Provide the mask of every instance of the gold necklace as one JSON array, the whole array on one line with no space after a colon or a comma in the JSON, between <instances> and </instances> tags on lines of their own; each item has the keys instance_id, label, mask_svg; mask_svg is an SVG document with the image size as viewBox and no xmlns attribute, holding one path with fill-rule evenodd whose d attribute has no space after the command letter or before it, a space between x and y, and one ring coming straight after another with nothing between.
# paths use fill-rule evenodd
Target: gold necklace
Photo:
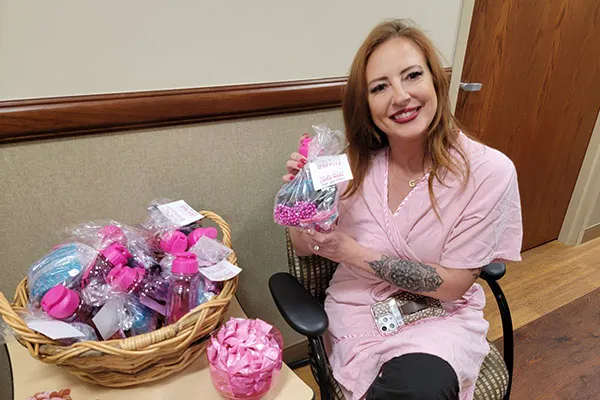
<instances>
[{"instance_id":1,"label":"gold necklace","mask_svg":"<svg viewBox=\"0 0 600 400\"><path fill-rule=\"evenodd\" d=\"M411 189L416 187L417 184L430 172L430 168L428 168L424 173L424 174L417 178L411 179L408 182L408 184ZM388 167L388 173L389 171L389 147L388 149L387 157Z\"/></svg>"},{"instance_id":2,"label":"gold necklace","mask_svg":"<svg viewBox=\"0 0 600 400\"><path fill-rule=\"evenodd\" d=\"M424 174L417 178L409 180L408 183L409 187L412 188L416 187L417 183L421 181L427 174L430 171L428 171L424 173Z\"/></svg>"},{"instance_id":3,"label":"gold necklace","mask_svg":"<svg viewBox=\"0 0 600 400\"><path fill-rule=\"evenodd\" d=\"M423 178L421 177L417 179L413 179L409 180L408 184L410 188L412 188L416 187L418 181L419 181Z\"/></svg>"}]
</instances>

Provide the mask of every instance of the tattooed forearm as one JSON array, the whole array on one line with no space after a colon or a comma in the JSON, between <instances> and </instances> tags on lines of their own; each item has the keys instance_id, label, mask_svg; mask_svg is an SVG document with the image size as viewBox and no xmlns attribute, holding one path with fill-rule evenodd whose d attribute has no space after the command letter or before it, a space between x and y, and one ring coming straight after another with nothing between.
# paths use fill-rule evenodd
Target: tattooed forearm
<instances>
[{"instance_id":1,"label":"tattooed forearm","mask_svg":"<svg viewBox=\"0 0 600 400\"><path fill-rule=\"evenodd\" d=\"M436 269L428 265L418 262L409 261L391 257L383 254L382 259L368 262L369 265L378 276L393 284L394 284L405 290L417 293L422 292L432 292L438 289L442 285L443 281Z\"/></svg>"}]
</instances>

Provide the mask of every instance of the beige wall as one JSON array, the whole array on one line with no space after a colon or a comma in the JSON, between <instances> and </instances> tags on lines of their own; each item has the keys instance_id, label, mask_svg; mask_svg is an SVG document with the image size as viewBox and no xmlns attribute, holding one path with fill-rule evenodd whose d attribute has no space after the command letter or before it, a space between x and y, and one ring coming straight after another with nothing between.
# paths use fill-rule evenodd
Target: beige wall
<instances>
[{"instance_id":1,"label":"beige wall","mask_svg":"<svg viewBox=\"0 0 600 400\"><path fill-rule=\"evenodd\" d=\"M338 76L345 75L355 50L370 28L385 17L411 17L424 28L447 60L453 60L461 0L375 0L350 6L344 1L280 2L267 0L224 2L136 0L128 1L59 0L51 2L0 0L0 100L203 86ZM214 210L232 224L233 244L243 271L238 292L239 301L249 316L264 318L281 328L288 346L301 340L280 318L268 293L267 282L270 274L287 269L283 230L272 222L273 197L280 186L284 162L300 135L318 122L342 129L340 110L335 110L152 130L107 134L0 146L0 186L3 190L0 205L0 256L2 277L0 289L12 297L16 284L25 276L28 266L59 240L57 231L85 220L110 218L132 224L144 218L146 204L159 197L184 198L195 208Z\"/></svg>"},{"instance_id":2,"label":"beige wall","mask_svg":"<svg viewBox=\"0 0 600 400\"><path fill-rule=\"evenodd\" d=\"M0 0L0 100L83 94L135 91L317 78L346 75L351 60L362 39L375 24L385 18L399 17L412 18L428 33L447 61L446 65L451 66L461 0L375 0L349 3L342 0L277 1L273 0L235 1L230 2L186 0L169 1L155 0L58 0L48 1L26 0Z\"/></svg>"},{"instance_id":3,"label":"beige wall","mask_svg":"<svg viewBox=\"0 0 600 400\"><path fill-rule=\"evenodd\" d=\"M587 225L588 228L600 224L600 194L599 194L595 201L595 206L593 210Z\"/></svg>"},{"instance_id":4,"label":"beige wall","mask_svg":"<svg viewBox=\"0 0 600 400\"><path fill-rule=\"evenodd\" d=\"M340 110L285 116L106 135L0 146L0 185L2 189L0 243L1 274L0 289L12 297L16 285L26 274L29 265L59 242L57 232L63 228L86 220L111 218L132 225L146 216L145 207L151 200L165 196L175 199L184 198L195 208L213 210L231 223L233 244L242 268L238 297L248 315L265 319L280 327L288 345L299 340L278 315L269 294L267 282L271 273L288 270L283 229L272 222L273 197L280 186L286 158L297 144L298 137L316 123L328 123L331 127L342 128Z\"/></svg>"}]
</instances>

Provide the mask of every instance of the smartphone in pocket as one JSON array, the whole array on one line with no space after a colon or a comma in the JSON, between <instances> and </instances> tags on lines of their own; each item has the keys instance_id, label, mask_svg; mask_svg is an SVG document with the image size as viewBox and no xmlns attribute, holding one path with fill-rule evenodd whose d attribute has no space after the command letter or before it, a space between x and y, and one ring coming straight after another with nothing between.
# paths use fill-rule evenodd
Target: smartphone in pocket
<instances>
[{"instance_id":1,"label":"smartphone in pocket","mask_svg":"<svg viewBox=\"0 0 600 400\"><path fill-rule=\"evenodd\" d=\"M383 301L375 303L371 306L371 312L378 330L382 335L390 335L395 334L402 325L404 325L404 321L401 314L396 301L394 298L390 298Z\"/></svg>"}]
</instances>

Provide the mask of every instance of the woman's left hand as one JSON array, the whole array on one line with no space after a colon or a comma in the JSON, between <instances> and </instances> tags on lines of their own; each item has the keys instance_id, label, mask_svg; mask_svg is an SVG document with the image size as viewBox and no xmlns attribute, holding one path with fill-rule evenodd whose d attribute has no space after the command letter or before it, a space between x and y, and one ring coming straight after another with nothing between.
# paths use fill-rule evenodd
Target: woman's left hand
<instances>
[{"instance_id":1,"label":"woman's left hand","mask_svg":"<svg viewBox=\"0 0 600 400\"><path fill-rule=\"evenodd\" d=\"M335 230L330 232L318 232L312 229L307 229L302 232L302 237L308 245L310 251L313 253L339 263L349 264L353 265L357 263L361 263L360 255L363 248L350 236L340 231Z\"/></svg>"}]
</instances>

